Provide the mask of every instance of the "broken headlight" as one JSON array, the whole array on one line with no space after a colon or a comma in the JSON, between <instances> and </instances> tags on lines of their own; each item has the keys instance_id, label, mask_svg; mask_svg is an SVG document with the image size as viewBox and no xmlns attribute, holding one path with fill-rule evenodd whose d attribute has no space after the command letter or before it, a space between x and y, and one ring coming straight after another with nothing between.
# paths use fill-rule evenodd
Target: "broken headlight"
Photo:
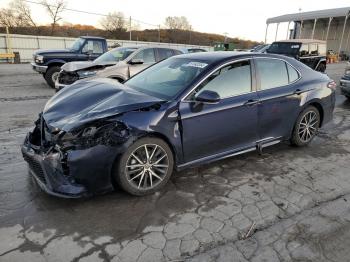
<instances>
[{"instance_id":1,"label":"broken headlight","mask_svg":"<svg viewBox=\"0 0 350 262\"><path fill-rule=\"evenodd\" d=\"M95 123L90 126L86 126L78 130L71 132L66 132L61 138L61 145L66 146L78 146L89 147L94 146L98 144L102 144L115 145L120 143L126 140L129 136L129 131L127 127L122 123L109 122L105 123Z\"/></svg>"},{"instance_id":2,"label":"broken headlight","mask_svg":"<svg viewBox=\"0 0 350 262\"><path fill-rule=\"evenodd\" d=\"M85 78L90 77L96 75L97 71L78 71L79 78Z\"/></svg>"}]
</instances>

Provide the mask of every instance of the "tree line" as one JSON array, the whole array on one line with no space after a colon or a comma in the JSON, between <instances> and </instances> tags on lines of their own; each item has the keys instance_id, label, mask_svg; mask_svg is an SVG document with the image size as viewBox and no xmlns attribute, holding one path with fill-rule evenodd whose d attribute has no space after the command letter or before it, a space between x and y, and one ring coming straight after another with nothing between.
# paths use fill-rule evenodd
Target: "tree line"
<instances>
[{"instance_id":1,"label":"tree line","mask_svg":"<svg viewBox=\"0 0 350 262\"><path fill-rule=\"evenodd\" d=\"M170 16L165 18L164 26L154 26L158 29L152 29L140 30L140 25L137 21L128 19L122 12L111 12L104 16L99 21L100 29L93 26L87 25L74 24L63 22L62 13L67 9L67 2L64 0L42 0L40 3L45 10L50 22L48 25L39 25L35 20L32 15L30 7L25 0L14 0L6 7L0 9L0 32L4 33L7 26L11 33L18 34L48 35L54 36L77 37L81 35L91 35L104 37L113 39L128 40L130 37L130 29L132 40L159 42L157 41L166 42L187 44L206 45L212 45L216 42L223 42L225 37L218 34L212 34L197 32L193 30L192 26L186 17L182 16ZM235 38L227 38L226 42L234 42L238 48L249 48L253 45L257 44L257 42Z\"/></svg>"}]
</instances>

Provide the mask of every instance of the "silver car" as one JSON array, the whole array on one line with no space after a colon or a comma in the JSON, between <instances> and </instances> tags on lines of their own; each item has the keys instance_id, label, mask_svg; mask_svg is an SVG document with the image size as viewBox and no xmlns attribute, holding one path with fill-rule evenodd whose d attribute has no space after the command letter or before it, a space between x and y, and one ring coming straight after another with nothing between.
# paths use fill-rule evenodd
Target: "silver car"
<instances>
[{"instance_id":1,"label":"silver car","mask_svg":"<svg viewBox=\"0 0 350 262\"><path fill-rule=\"evenodd\" d=\"M105 53L93 61L81 62L70 62L63 65L55 84L55 87L58 91L68 85L70 85L79 80L93 77L97 78L106 77L115 79L121 82L123 82L132 76L155 63L172 56L182 54L183 52L174 48L154 46L136 46L134 47L119 47L111 50Z\"/></svg>"}]
</instances>

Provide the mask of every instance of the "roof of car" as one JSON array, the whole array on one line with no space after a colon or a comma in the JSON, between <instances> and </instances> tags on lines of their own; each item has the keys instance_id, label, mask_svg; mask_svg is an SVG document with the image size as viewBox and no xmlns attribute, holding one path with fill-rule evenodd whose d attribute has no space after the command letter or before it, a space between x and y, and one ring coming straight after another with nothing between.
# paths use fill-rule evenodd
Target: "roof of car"
<instances>
[{"instance_id":1,"label":"roof of car","mask_svg":"<svg viewBox=\"0 0 350 262\"><path fill-rule=\"evenodd\" d=\"M297 43L322 43L326 44L326 41L314 39L290 39L288 40L275 41L278 42L283 42L290 43L288 42Z\"/></svg>"},{"instance_id":2,"label":"roof of car","mask_svg":"<svg viewBox=\"0 0 350 262\"><path fill-rule=\"evenodd\" d=\"M90 39L95 39L104 40L106 39L102 37L90 36L80 36L80 38L82 38L87 39L85 38Z\"/></svg>"},{"instance_id":3,"label":"roof of car","mask_svg":"<svg viewBox=\"0 0 350 262\"><path fill-rule=\"evenodd\" d=\"M201 60L206 61L212 63L238 58L253 57L251 56L258 57L268 57L277 58L288 59L287 57L280 55L273 54L269 54L254 52L248 52L228 51L213 51L209 52L204 52L194 53L184 54L176 56L176 58L188 58Z\"/></svg>"}]
</instances>

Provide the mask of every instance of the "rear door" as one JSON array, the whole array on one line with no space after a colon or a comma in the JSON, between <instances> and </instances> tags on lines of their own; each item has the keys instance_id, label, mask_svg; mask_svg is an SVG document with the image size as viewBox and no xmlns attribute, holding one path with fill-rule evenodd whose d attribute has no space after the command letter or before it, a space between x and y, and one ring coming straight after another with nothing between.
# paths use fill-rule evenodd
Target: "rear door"
<instances>
[{"instance_id":1,"label":"rear door","mask_svg":"<svg viewBox=\"0 0 350 262\"><path fill-rule=\"evenodd\" d=\"M300 74L293 66L281 59L263 58L255 58L258 88L258 95L260 102L258 108L258 127L260 140L272 140L284 137L288 138L293 127L296 118L299 113L299 107L303 94L302 89L299 85Z\"/></svg>"}]
</instances>

